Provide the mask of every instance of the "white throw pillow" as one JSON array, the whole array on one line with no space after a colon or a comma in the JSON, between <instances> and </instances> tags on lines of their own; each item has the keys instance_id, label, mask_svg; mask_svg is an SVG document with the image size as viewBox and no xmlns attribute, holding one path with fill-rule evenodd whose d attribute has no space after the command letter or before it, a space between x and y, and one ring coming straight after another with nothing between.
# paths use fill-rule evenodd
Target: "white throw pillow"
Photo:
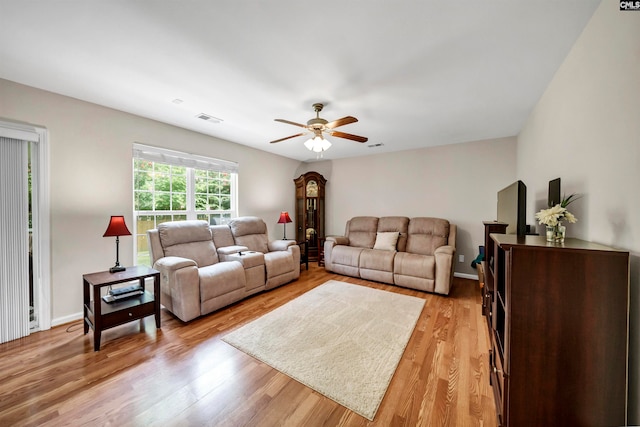
<instances>
[{"instance_id":1,"label":"white throw pillow","mask_svg":"<svg viewBox=\"0 0 640 427\"><path fill-rule=\"evenodd\" d=\"M397 243L399 236L399 232L377 232L376 240L374 245L374 249L384 250L391 251L395 251Z\"/></svg>"}]
</instances>

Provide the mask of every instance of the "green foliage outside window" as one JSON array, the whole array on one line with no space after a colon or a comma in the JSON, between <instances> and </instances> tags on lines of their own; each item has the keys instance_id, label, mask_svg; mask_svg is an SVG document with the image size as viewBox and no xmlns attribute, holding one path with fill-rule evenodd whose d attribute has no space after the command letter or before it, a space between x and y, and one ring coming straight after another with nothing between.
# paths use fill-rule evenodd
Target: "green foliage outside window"
<instances>
[{"instance_id":1,"label":"green foliage outside window","mask_svg":"<svg viewBox=\"0 0 640 427\"><path fill-rule=\"evenodd\" d=\"M181 167L157 163L139 159L134 159L134 194L135 204L134 209L137 211L149 211L153 210L160 211L182 211L187 210L187 176L185 167Z\"/></svg>"},{"instance_id":2,"label":"green foliage outside window","mask_svg":"<svg viewBox=\"0 0 640 427\"><path fill-rule=\"evenodd\" d=\"M230 181L230 174L222 172L199 170L195 170L195 207L197 211L210 210L230 210L229 194L231 190Z\"/></svg>"}]
</instances>

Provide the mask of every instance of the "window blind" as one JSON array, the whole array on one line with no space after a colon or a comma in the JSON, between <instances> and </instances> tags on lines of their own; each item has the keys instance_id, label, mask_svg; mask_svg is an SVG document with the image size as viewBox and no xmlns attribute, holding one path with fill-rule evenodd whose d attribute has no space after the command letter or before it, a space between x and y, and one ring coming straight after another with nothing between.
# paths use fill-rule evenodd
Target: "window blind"
<instances>
[{"instance_id":1,"label":"window blind","mask_svg":"<svg viewBox=\"0 0 640 427\"><path fill-rule=\"evenodd\" d=\"M29 335L30 331L29 302L29 267L28 196L28 142L16 139L0 137L0 198L3 202L0 207L0 343L9 341Z\"/></svg>"},{"instance_id":2,"label":"window blind","mask_svg":"<svg viewBox=\"0 0 640 427\"><path fill-rule=\"evenodd\" d=\"M161 148L135 143L133 145L133 157L137 159L142 159L160 163L206 170L231 173L238 173L239 169L238 163L230 161L212 158Z\"/></svg>"}]
</instances>

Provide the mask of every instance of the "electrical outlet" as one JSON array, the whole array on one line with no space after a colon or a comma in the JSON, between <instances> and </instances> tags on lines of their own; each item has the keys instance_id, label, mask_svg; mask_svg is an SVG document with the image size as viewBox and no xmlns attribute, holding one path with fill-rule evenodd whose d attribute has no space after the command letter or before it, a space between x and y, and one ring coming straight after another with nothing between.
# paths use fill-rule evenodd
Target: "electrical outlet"
<instances>
[{"instance_id":1,"label":"electrical outlet","mask_svg":"<svg viewBox=\"0 0 640 427\"><path fill-rule=\"evenodd\" d=\"M460 254L462 255L459 255L459 261L460 263L464 263L464 255Z\"/></svg>"}]
</instances>

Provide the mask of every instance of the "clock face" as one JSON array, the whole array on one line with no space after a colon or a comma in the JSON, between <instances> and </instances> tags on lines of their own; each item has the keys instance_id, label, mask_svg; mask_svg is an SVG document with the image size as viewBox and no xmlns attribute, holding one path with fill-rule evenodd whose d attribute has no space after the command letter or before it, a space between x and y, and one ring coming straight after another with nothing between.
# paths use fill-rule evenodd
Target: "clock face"
<instances>
[{"instance_id":1,"label":"clock face","mask_svg":"<svg viewBox=\"0 0 640 427\"><path fill-rule=\"evenodd\" d=\"M318 197L318 185L316 181L312 180L307 183L306 188L306 196L309 197Z\"/></svg>"}]
</instances>

